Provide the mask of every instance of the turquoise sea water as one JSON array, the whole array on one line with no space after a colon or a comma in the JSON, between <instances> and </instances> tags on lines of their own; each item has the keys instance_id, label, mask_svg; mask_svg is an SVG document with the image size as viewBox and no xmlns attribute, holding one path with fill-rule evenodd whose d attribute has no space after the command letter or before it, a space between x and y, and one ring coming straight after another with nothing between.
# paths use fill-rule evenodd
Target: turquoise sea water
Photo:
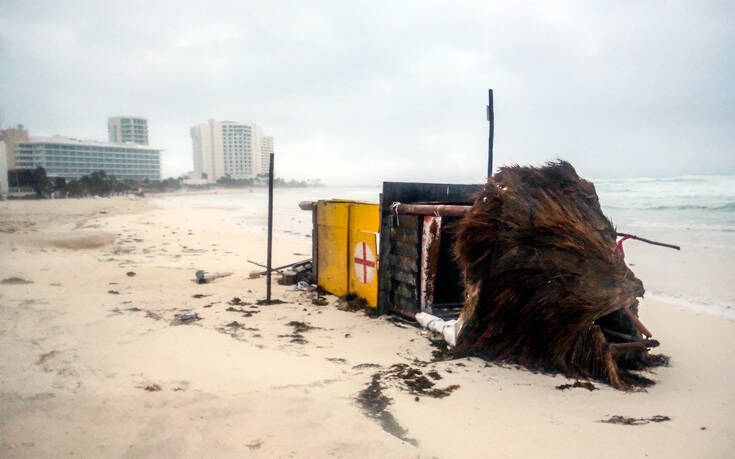
<instances>
[{"instance_id":1,"label":"turquoise sea water","mask_svg":"<svg viewBox=\"0 0 735 459\"><path fill-rule=\"evenodd\" d=\"M648 295L688 306L704 312L713 313L735 318L735 176L687 176L666 178L627 178L594 180L603 210L620 231L659 241L680 245L681 251L658 247L631 240L625 242L626 260L636 274L644 283ZM274 201L274 225L276 234L282 237L304 238L311 233L311 214L298 209L298 201L337 198L377 202L381 187L334 187L295 189L276 189ZM158 200L164 205L181 205L232 210L229 217L250 230L265 232L267 223L267 191L257 188L251 192L244 190L203 195L199 194L168 196Z\"/></svg>"}]
</instances>

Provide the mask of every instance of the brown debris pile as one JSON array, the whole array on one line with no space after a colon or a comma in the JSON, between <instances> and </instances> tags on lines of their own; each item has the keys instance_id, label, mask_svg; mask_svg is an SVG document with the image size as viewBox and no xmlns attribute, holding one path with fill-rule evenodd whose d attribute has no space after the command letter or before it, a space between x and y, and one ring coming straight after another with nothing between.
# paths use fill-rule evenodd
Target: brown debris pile
<instances>
[{"instance_id":1,"label":"brown debris pile","mask_svg":"<svg viewBox=\"0 0 735 459\"><path fill-rule=\"evenodd\" d=\"M466 276L467 299L461 312L455 355L475 354L494 360L518 363L526 367L597 379L623 390L653 382L629 372L654 365L657 361L648 357L648 348L658 344L655 340L643 339L652 335L638 319L638 298L645 294L642 283L625 264L623 257L616 249L616 229L603 213L593 184L579 177L570 163L561 161L538 168L516 166L503 168L486 183L469 212L458 224L455 255Z\"/></svg>"}]
</instances>

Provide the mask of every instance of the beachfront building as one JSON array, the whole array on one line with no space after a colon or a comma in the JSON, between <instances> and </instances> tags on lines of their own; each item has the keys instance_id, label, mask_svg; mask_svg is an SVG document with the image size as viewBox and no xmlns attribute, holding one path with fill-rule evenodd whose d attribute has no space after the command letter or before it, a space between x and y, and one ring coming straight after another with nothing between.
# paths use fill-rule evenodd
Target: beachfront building
<instances>
[{"instance_id":1,"label":"beachfront building","mask_svg":"<svg viewBox=\"0 0 735 459\"><path fill-rule=\"evenodd\" d=\"M205 178L210 182L226 176L235 179L255 178L259 173L268 173L268 156L273 150L273 137L265 136L261 128L253 122L243 123L231 121L218 121L211 119L206 123L199 124L191 128L190 132L192 140L194 168L195 177Z\"/></svg>"},{"instance_id":2,"label":"beachfront building","mask_svg":"<svg viewBox=\"0 0 735 459\"><path fill-rule=\"evenodd\" d=\"M0 141L0 201L6 198L9 192L7 158L7 149L4 141Z\"/></svg>"},{"instance_id":3,"label":"beachfront building","mask_svg":"<svg viewBox=\"0 0 735 459\"><path fill-rule=\"evenodd\" d=\"M28 141L29 137L28 132L21 123L15 128L0 129L0 136L4 145L7 159L7 169L12 170L16 169L15 160L15 145L17 142Z\"/></svg>"},{"instance_id":4,"label":"beachfront building","mask_svg":"<svg viewBox=\"0 0 735 459\"><path fill-rule=\"evenodd\" d=\"M268 175L269 169L270 153L274 153L274 144L272 136L264 136L261 140L260 154L261 156L261 167L260 172Z\"/></svg>"},{"instance_id":5,"label":"beachfront building","mask_svg":"<svg viewBox=\"0 0 735 459\"><path fill-rule=\"evenodd\" d=\"M148 130L148 123L146 118L128 116L108 117L108 134L110 143L127 143L129 142L141 145L149 145Z\"/></svg>"},{"instance_id":6,"label":"beachfront building","mask_svg":"<svg viewBox=\"0 0 735 459\"><path fill-rule=\"evenodd\" d=\"M131 143L124 144L109 143L56 136L33 138L15 143L15 169L34 169L40 166L44 168L48 177L62 177L68 179L76 179L97 171L103 171L108 175L113 175L119 180L160 180L160 150Z\"/></svg>"}]
</instances>

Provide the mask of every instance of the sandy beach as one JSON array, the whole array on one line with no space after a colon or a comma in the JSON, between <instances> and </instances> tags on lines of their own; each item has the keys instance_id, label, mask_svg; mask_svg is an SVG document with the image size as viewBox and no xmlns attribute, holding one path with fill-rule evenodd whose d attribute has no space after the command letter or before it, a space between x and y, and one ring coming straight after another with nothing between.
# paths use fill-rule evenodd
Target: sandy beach
<instances>
[{"instance_id":1,"label":"sandy beach","mask_svg":"<svg viewBox=\"0 0 735 459\"><path fill-rule=\"evenodd\" d=\"M265 278L249 279L249 272L259 269L245 260L265 261L265 238L228 218L227 210L157 204L155 199L114 198L0 202L0 281L0 348L0 457L615 457L732 457L735 446L735 321L652 300L643 300L640 316L662 344L656 351L671 356L671 364L647 375L657 384L640 392L622 392L597 382L593 391L584 388L556 389L575 380L470 358L437 360L436 349L420 329L385 316L375 318L337 308L338 298L328 295L329 305L313 305L309 294L288 286L274 285L274 296L286 303L259 307L255 302L265 297ZM277 238L273 263L281 265L310 257L311 239ZM670 420L629 426L600 422L616 415L637 418L668 416ZM203 286L192 281L198 269L234 273ZM419 371L433 386L413 387L400 375ZM202 320L177 325L176 315L191 309ZM372 401L372 411L364 409L366 396Z\"/></svg>"}]
</instances>

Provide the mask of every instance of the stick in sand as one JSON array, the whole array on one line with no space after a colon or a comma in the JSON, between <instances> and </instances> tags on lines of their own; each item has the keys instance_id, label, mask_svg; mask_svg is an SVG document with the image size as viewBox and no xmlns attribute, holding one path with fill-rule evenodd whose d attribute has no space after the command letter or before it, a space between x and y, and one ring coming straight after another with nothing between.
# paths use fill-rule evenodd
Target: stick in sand
<instances>
[{"instance_id":1,"label":"stick in sand","mask_svg":"<svg viewBox=\"0 0 735 459\"><path fill-rule=\"evenodd\" d=\"M658 242L643 238L639 237L635 235L624 233L615 233L621 237L626 237L629 239L633 239L648 243L654 245L666 247L678 250L681 250L680 246L664 243Z\"/></svg>"}]
</instances>

